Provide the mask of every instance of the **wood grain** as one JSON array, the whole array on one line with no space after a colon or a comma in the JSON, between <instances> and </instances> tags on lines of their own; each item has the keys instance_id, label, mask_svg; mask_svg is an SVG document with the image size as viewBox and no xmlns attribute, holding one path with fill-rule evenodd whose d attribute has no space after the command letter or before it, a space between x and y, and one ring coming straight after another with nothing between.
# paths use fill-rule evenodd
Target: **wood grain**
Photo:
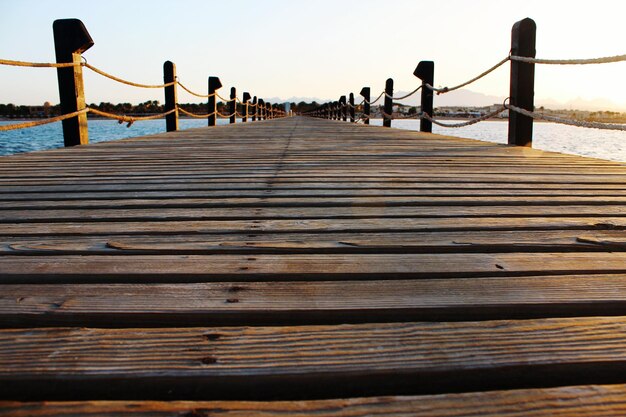
<instances>
[{"instance_id":1,"label":"wood grain","mask_svg":"<svg viewBox=\"0 0 626 417\"><path fill-rule=\"evenodd\" d=\"M330 417L381 416L390 417L463 417L472 416L495 417L545 417L559 415L574 417L616 417L626 415L626 385L593 385L589 386L572 386L559 388L492 391L457 394L360 398L322 400L254 402L248 401L108 401L68 402L38 402L34 403L0 402L0 416L25 417L116 416L123 415L149 417L293 417Z\"/></svg>"},{"instance_id":2,"label":"wood grain","mask_svg":"<svg viewBox=\"0 0 626 417\"><path fill-rule=\"evenodd\" d=\"M626 370L626 321L623 317L607 318L588 318L442 323L408 323L317 326L124 329L64 328L0 330L0 397L18 399L86 399L96 395L103 399L178 399L183 398L204 399L321 398L331 396L358 396L429 393L529 387L547 387L560 384L606 384L622 381Z\"/></svg>"},{"instance_id":3,"label":"wood grain","mask_svg":"<svg viewBox=\"0 0 626 417\"><path fill-rule=\"evenodd\" d=\"M402 322L419 320L440 321L455 321L549 317L626 315L626 274L593 275L499 278L472 278L376 281L234 282L189 284L109 284L3 285L0 297L0 325L4 327L72 326L79 327L186 327L216 325L278 325L363 323L372 322Z\"/></svg>"},{"instance_id":4,"label":"wood grain","mask_svg":"<svg viewBox=\"0 0 626 417\"><path fill-rule=\"evenodd\" d=\"M237 280L256 281L295 280L433 278L460 277L545 275L626 273L626 252L591 252L594 254L573 252L569 253L507 253L401 254L358 254L338 255L330 254L254 255L152 255L120 256L107 255L95 256L0 256L0 283L70 283L121 282L136 283L159 282L196 282Z\"/></svg>"},{"instance_id":5,"label":"wood grain","mask_svg":"<svg viewBox=\"0 0 626 417\"><path fill-rule=\"evenodd\" d=\"M87 400L75 403L1 402L0 415L116 415L120 414L196 416L349 415L498 415L617 415L624 414L624 385L626 381L626 166L620 163L431 134L303 118L284 119L191 130L0 158L0 397L6 400ZM211 402L171 402L167 400L216 400Z\"/></svg>"}]
</instances>

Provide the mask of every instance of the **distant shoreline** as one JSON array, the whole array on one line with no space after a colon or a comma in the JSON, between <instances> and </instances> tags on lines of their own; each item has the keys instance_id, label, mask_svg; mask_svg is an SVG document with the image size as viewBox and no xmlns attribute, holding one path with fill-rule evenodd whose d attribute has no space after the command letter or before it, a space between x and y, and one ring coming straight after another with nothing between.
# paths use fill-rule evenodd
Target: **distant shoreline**
<instances>
[{"instance_id":1,"label":"distant shoreline","mask_svg":"<svg viewBox=\"0 0 626 417\"><path fill-rule=\"evenodd\" d=\"M0 117L0 122L12 121L16 122L23 122L44 120L47 118L10 118ZM446 121L456 121L461 122L470 120L473 118L451 117L440 117L435 120ZM491 117L485 121L508 121L508 118ZM603 123L622 124L626 124L626 120L619 120L607 122L602 120ZM103 117L89 117L89 120L107 120L114 121L116 120ZM199 120L201 119L184 116L179 116L179 119L186 120ZM548 121L540 120L535 119L534 123L554 123ZM393 119L393 121L418 120L416 119L406 118L408 119ZM384 117L373 117L370 119L377 119L382 120ZM162 119L152 119L155 120L165 120L164 118ZM251 119L251 116L247 117Z\"/></svg>"}]
</instances>

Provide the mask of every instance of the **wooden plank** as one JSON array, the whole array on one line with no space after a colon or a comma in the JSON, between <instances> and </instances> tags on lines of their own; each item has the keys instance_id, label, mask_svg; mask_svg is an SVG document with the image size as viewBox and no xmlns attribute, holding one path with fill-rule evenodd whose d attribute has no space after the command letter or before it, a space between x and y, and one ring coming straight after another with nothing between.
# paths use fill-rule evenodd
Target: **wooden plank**
<instances>
[{"instance_id":1,"label":"wooden plank","mask_svg":"<svg viewBox=\"0 0 626 417\"><path fill-rule=\"evenodd\" d=\"M188 417L343 417L366 416L405 417L452 417L471 416L494 417L543 417L559 415L574 417L618 417L626 414L626 385L588 385L538 389L526 389L453 394L314 400L291 402L285 401L112 401L60 402L0 402L0 417L60 417L87 416L112 416L127 415L131 416Z\"/></svg>"},{"instance_id":2,"label":"wooden plank","mask_svg":"<svg viewBox=\"0 0 626 417\"><path fill-rule=\"evenodd\" d=\"M332 190L324 189L292 190L266 189L264 190L225 190L203 191L176 191L156 190L150 191L76 192L50 193L18 193L0 194L0 201L6 202L15 201L53 201L96 200L145 199L156 198L160 199L197 198L225 199L230 198L296 198L303 199L318 198L329 199L333 198L360 197L461 197L475 196L518 197L526 196L545 197L626 197L626 190L585 190L567 189L555 190L543 189L527 190L513 189L487 190L477 189L471 190L459 189L400 190L388 189L369 190L371 189Z\"/></svg>"},{"instance_id":3,"label":"wooden plank","mask_svg":"<svg viewBox=\"0 0 626 417\"><path fill-rule=\"evenodd\" d=\"M574 230L506 230L446 232L376 233L354 232L302 233L237 233L221 234L217 233L185 235L129 235L125 234L113 236L40 236L8 237L0 240L0 255L83 255L98 254L121 255L156 254L232 254L236 253L257 254L288 253L462 253L474 252L485 253L510 252L626 251L626 236L622 230Z\"/></svg>"},{"instance_id":4,"label":"wooden plank","mask_svg":"<svg viewBox=\"0 0 626 417\"><path fill-rule=\"evenodd\" d=\"M442 182L379 182L375 181L361 182L348 182L330 181L326 182L301 181L297 182L273 182L272 189L276 191L334 190L350 191L355 190L390 190L414 192L436 190L440 191L445 190L485 191L518 190L529 192L535 190L563 190L564 186L573 191L602 191L617 190L622 191L626 190L626 184L575 184L553 183L538 184L483 182L470 183ZM97 182L72 184L55 184L42 181L36 185L0 185L0 193L6 194L45 193L52 194L74 192L89 192L93 193L119 191L129 192L134 191L198 191L217 192L225 190L259 191L267 189L267 182L248 182L200 181L177 182L170 179L157 184L148 182L128 183L101 183Z\"/></svg>"},{"instance_id":5,"label":"wooden plank","mask_svg":"<svg viewBox=\"0 0 626 417\"><path fill-rule=\"evenodd\" d=\"M316 186L326 183L333 183L354 186L355 182L362 184L409 184L424 183L433 184L454 182L461 185L466 184L489 184L506 188L510 184L520 183L525 186L541 185L570 186L607 186L622 187L624 182L614 176L579 176L573 175L565 176L525 177L521 183L519 177L508 175L489 176L479 175L465 176L461 178L446 175L446 171L430 175L413 175L411 171L401 176L352 174L353 176L308 177L304 175L298 176L266 175L258 178L252 170L247 178L241 175L234 177L225 175L219 176L207 174L182 175L170 176L164 174L130 178L101 175L96 177L58 177L52 178L48 176L32 179L17 177L8 179L5 175L0 180L0 186L14 186L18 184L26 186L70 186L76 184L88 186L93 185L113 185L132 186L136 187L143 184L240 184L244 186L260 182L266 184L270 179L273 185L292 185L299 184Z\"/></svg>"},{"instance_id":6,"label":"wooden plank","mask_svg":"<svg viewBox=\"0 0 626 417\"><path fill-rule=\"evenodd\" d=\"M510 321L378 324L283 327L235 327L172 329L92 329L88 328L8 329L0 331L0 398L21 400L64 399L267 399L322 398L326 396L354 396L427 394L477 390L550 387L566 382L573 385L623 383L626 369L626 322L623 317L607 318L584 318Z\"/></svg>"},{"instance_id":7,"label":"wooden plank","mask_svg":"<svg viewBox=\"0 0 626 417\"><path fill-rule=\"evenodd\" d=\"M257 233L292 233L367 232L371 233L382 232L390 232L401 233L431 231L514 230L595 229L626 229L626 217L554 217L488 218L479 217L466 221L455 218L393 218L337 219L328 220L324 219L245 220L159 221L122 222L115 221L103 222L73 222L4 224L0 231L0 236L93 235L138 234L163 234L236 233L252 232Z\"/></svg>"},{"instance_id":8,"label":"wooden plank","mask_svg":"<svg viewBox=\"0 0 626 417\"><path fill-rule=\"evenodd\" d=\"M366 197L296 198L283 197L241 198L213 198L209 197L193 199L184 198L172 199L159 199L82 200L54 201L0 201L0 210L61 209L116 208L177 208L240 207L352 207L356 206L369 207L404 206L527 206L535 205L544 206L579 205L625 205L626 197L559 197L513 196L503 197L499 196L453 197L432 196L428 197L414 196L416 197Z\"/></svg>"},{"instance_id":9,"label":"wooden plank","mask_svg":"<svg viewBox=\"0 0 626 417\"><path fill-rule=\"evenodd\" d=\"M0 283L85 283L108 282L143 283L152 282L200 282L242 280L248 281L382 279L414 279L460 277L600 274L626 273L626 252L601 252L583 253L574 252L570 253L493 253L393 254L336 254L238 255L153 255L119 256L104 255L94 256L0 256Z\"/></svg>"},{"instance_id":10,"label":"wooden plank","mask_svg":"<svg viewBox=\"0 0 626 417\"><path fill-rule=\"evenodd\" d=\"M467 219L473 217L593 217L626 217L626 205L608 205L518 206L396 206L374 207L369 206L335 207L331 210L323 207L271 207L185 208L149 208L121 209L113 207L105 209L93 208L87 209L31 210L0 210L0 223L27 223L81 221L108 221L115 220L138 221L171 220L217 220L300 219L329 219L352 218L429 217L433 218L450 217Z\"/></svg>"},{"instance_id":11,"label":"wooden plank","mask_svg":"<svg viewBox=\"0 0 626 417\"><path fill-rule=\"evenodd\" d=\"M0 327L74 326L81 327L184 327L226 325L274 325L425 321L453 321L536 318L540 317L601 316L626 315L626 274L605 275L542 276L507 278L473 278L375 281L299 282L234 282L182 284L109 284L3 285L0 294Z\"/></svg>"}]
</instances>

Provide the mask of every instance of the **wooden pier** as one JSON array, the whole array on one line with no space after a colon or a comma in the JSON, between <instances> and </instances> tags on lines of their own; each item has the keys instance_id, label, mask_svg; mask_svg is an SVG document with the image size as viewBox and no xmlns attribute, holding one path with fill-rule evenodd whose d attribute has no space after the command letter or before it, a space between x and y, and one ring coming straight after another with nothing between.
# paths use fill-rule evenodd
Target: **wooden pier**
<instances>
[{"instance_id":1,"label":"wooden pier","mask_svg":"<svg viewBox=\"0 0 626 417\"><path fill-rule=\"evenodd\" d=\"M462 416L508 416L531 415L613 416L626 414L626 171L623 164L484 142L328 120L297 117L184 131L0 158L0 416L134 415L167 416Z\"/></svg>"}]
</instances>

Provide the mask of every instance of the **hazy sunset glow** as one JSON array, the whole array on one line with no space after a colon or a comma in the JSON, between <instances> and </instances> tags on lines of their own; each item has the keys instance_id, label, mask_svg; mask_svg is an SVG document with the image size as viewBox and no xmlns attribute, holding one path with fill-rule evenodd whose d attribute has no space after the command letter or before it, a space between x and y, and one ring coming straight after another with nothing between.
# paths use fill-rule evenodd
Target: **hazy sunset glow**
<instances>
[{"instance_id":1,"label":"hazy sunset glow","mask_svg":"<svg viewBox=\"0 0 626 417\"><path fill-rule=\"evenodd\" d=\"M96 43L85 55L90 63L118 76L144 83L162 82L162 63L169 59L176 63L181 81L198 91L205 92L208 75L218 75L225 87L233 85L262 97L308 97L332 99L351 91L357 93L364 86L371 86L372 92L382 90L386 78L394 77L397 90L410 91L418 84L412 73L419 60L435 60L435 84L453 85L471 78L505 57L509 53L511 25L516 21L529 16L537 22L537 56L543 58L591 58L626 53L626 27L623 23L626 7L623 1L473 1L424 2L420 1L324 1L308 2L286 1L241 1L237 2L173 1L0 1L3 10L0 19L0 58L45 62L54 62L52 23L54 19L75 17L82 20ZM608 109L626 111L626 62L615 64L580 66L538 66L536 72L536 99L564 103L579 98L588 101L601 99ZM59 102L55 70L0 67L0 103L38 104L46 101ZM87 71L85 77L87 102L139 102L152 99L162 100L162 91L144 90L123 86ZM508 96L508 64L469 88L474 91L495 96ZM180 102L196 102L200 100L180 92Z\"/></svg>"}]
</instances>

